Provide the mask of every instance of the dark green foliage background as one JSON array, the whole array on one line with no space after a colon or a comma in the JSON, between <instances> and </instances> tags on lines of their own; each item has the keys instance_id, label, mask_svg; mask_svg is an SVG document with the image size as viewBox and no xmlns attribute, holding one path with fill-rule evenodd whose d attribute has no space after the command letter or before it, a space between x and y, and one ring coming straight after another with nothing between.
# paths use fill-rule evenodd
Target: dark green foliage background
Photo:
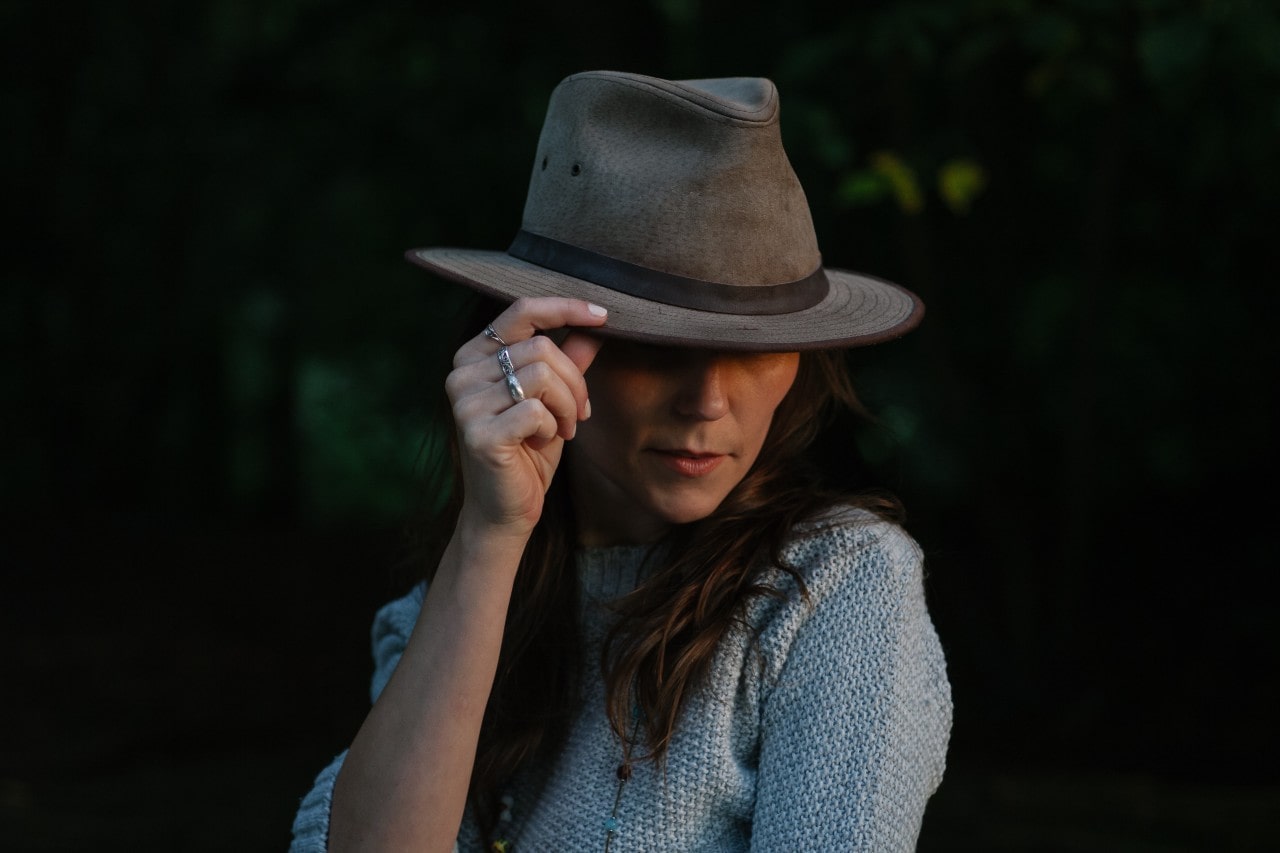
<instances>
[{"instance_id":1,"label":"dark green foliage background","mask_svg":"<svg viewBox=\"0 0 1280 853\"><path fill-rule=\"evenodd\" d=\"M25 850L283 850L293 809L313 774L352 736L366 706L367 627L374 608L404 583L399 530L423 502L422 469L441 446L435 398L466 303L459 292L406 265L401 252L420 244L502 248L515 232L546 99L558 79L579 69L612 68L672 77L767 75L780 87L787 149L808 193L827 262L895 279L922 294L930 310L919 333L853 356L860 387L881 424L831 437L832 467L896 489L929 556L929 598L949 659L957 709L949 776L929 809L921 850L1256 850L1280 837L1274 722L1277 631L1263 584L1274 568L1276 236L1280 213L1280 10L1261 0L796 2L762 7L709 0L508 5L302 0L90 3L3 5L6 283L0 296L5 449L0 488L9 532L1 545L5 699L0 754L0 834ZM938 190L939 172L956 161L979 166L986 182L965 208ZM886 151L909 169L924 205L911 211L878 166ZM856 446L868 465L857 469L834 455Z\"/></svg>"}]
</instances>

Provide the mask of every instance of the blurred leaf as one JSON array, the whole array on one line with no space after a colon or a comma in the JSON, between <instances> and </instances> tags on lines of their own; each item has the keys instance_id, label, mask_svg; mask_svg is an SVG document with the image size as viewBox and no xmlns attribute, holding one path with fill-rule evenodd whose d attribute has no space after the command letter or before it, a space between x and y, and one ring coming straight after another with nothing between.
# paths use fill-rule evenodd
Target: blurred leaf
<instances>
[{"instance_id":1,"label":"blurred leaf","mask_svg":"<svg viewBox=\"0 0 1280 853\"><path fill-rule=\"evenodd\" d=\"M860 170L847 174L837 190L837 198L840 203L851 206L866 206L874 204L885 198L891 191L890 183L883 174L869 170Z\"/></svg>"},{"instance_id":2,"label":"blurred leaf","mask_svg":"<svg viewBox=\"0 0 1280 853\"><path fill-rule=\"evenodd\" d=\"M1209 33L1202 21L1191 15L1183 15L1178 19L1147 30L1139 36L1137 48L1145 73L1155 84L1163 86L1192 72L1203 62L1209 42Z\"/></svg>"},{"instance_id":3,"label":"blurred leaf","mask_svg":"<svg viewBox=\"0 0 1280 853\"><path fill-rule=\"evenodd\" d=\"M986 188L986 171L976 162L967 158L957 158L949 161L942 166L938 174L938 190L944 201L953 212L959 215L967 214L973 201Z\"/></svg>"},{"instance_id":4,"label":"blurred leaf","mask_svg":"<svg viewBox=\"0 0 1280 853\"><path fill-rule=\"evenodd\" d=\"M924 197L914 170L893 151L882 150L871 155L871 164L874 171L886 179L900 210L908 214L917 214L924 210Z\"/></svg>"}]
</instances>

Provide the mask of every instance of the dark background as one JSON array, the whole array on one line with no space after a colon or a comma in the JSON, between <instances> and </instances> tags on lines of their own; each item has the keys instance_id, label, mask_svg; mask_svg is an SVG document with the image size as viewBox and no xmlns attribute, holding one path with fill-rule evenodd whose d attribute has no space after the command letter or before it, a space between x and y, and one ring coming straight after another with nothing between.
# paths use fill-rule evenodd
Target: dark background
<instances>
[{"instance_id":1,"label":"dark background","mask_svg":"<svg viewBox=\"0 0 1280 853\"><path fill-rule=\"evenodd\" d=\"M427 244L503 248L515 232L548 92L567 73L603 67L673 77L768 75L782 92L784 140L809 196L827 263L878 274L917 290L930 306L923 328L904 340L853 355L859 385L881 424L844 433L831 447L861 452L875 481L899 492L929 559L928 596L949 660L957 710L947 778L926 815L921 850L1260 850L1280 847L1274 600L1264 590L1274 564L1276 240L1280 205L1280 13L1267 2L934 0L885 4L801 0L762 9L726 2L487 4L278 0L99 3L3 5L5 270L0 563L0 846L7 850L284 850L294 809L315 773L351 739L367 707L369 619L405 582L402 529L422 500L421 469L439 442L432 404L463 303L458 293L405 264L402 250Z\"/></svg>"}]
</instances>

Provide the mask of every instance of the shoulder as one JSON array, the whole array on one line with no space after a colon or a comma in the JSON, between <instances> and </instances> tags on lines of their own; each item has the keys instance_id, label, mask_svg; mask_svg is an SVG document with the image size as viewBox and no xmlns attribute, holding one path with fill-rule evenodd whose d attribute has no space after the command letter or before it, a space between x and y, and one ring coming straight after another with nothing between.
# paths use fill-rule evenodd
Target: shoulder
<instances>
[{"instance_id":1,"label":"shoulder","mask_svg":"<svg viewBox=\"0 0 1280 853\"><path fill-rule=\"evenodd\" d=\"M755 598L748 620L768 661L766 682L779 678L787 661L797 654L831 662L849 662L876 656L880 646L907 641L933 642L933 632L925 603L922 549L902 527L861 509L841 505L796 527L781 556L795 574L776 568L768 570L761 580L778 594Z\"/></svg>"},{"instance_id":2,"label":"shoulder","mask_svg":"<svg viewBox=\"0 0 1280 853\"><path fill-rule=\"evenodd\" d=\"M782 555L786 563L795 570L803 582L812 601L820 601L842 591L854 590L860 597L876 591L893 596L921 586L923 579L923 552L918 543L900 525L884 519L867 510L847 505L836 505L795 527Z\"/></svg>"}]
</instances>

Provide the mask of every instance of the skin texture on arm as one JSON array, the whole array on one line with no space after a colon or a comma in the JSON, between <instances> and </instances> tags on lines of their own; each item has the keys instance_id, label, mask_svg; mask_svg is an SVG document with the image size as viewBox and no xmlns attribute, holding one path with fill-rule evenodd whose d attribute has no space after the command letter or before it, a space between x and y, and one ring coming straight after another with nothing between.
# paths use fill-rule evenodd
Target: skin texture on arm
<instances>
[{"instance_id":1,"label":"skin texture on arm","mask_svg":"<svg viewBox=\"0 0 1280 853\"><path fill-rule=\"evenodd\" d=\"M588 336L570 334L559 347L534 331L573 326L598 326L604 322L604 311L579 300L549 298L517 301L492 326L505 340L527 399L517 403L511 398L495 357L499 345L479 334L459 350L446 385L459 437L465 497L457 526L428 592L418 621L395 671L353 742L334 787L329 836L330 851L451 850L460 825L484 710L492 687L513 583L527 540L542 511L542 501L567 441L589 413L584 374L600 344Z\"/></svg>"}]
</instances>

